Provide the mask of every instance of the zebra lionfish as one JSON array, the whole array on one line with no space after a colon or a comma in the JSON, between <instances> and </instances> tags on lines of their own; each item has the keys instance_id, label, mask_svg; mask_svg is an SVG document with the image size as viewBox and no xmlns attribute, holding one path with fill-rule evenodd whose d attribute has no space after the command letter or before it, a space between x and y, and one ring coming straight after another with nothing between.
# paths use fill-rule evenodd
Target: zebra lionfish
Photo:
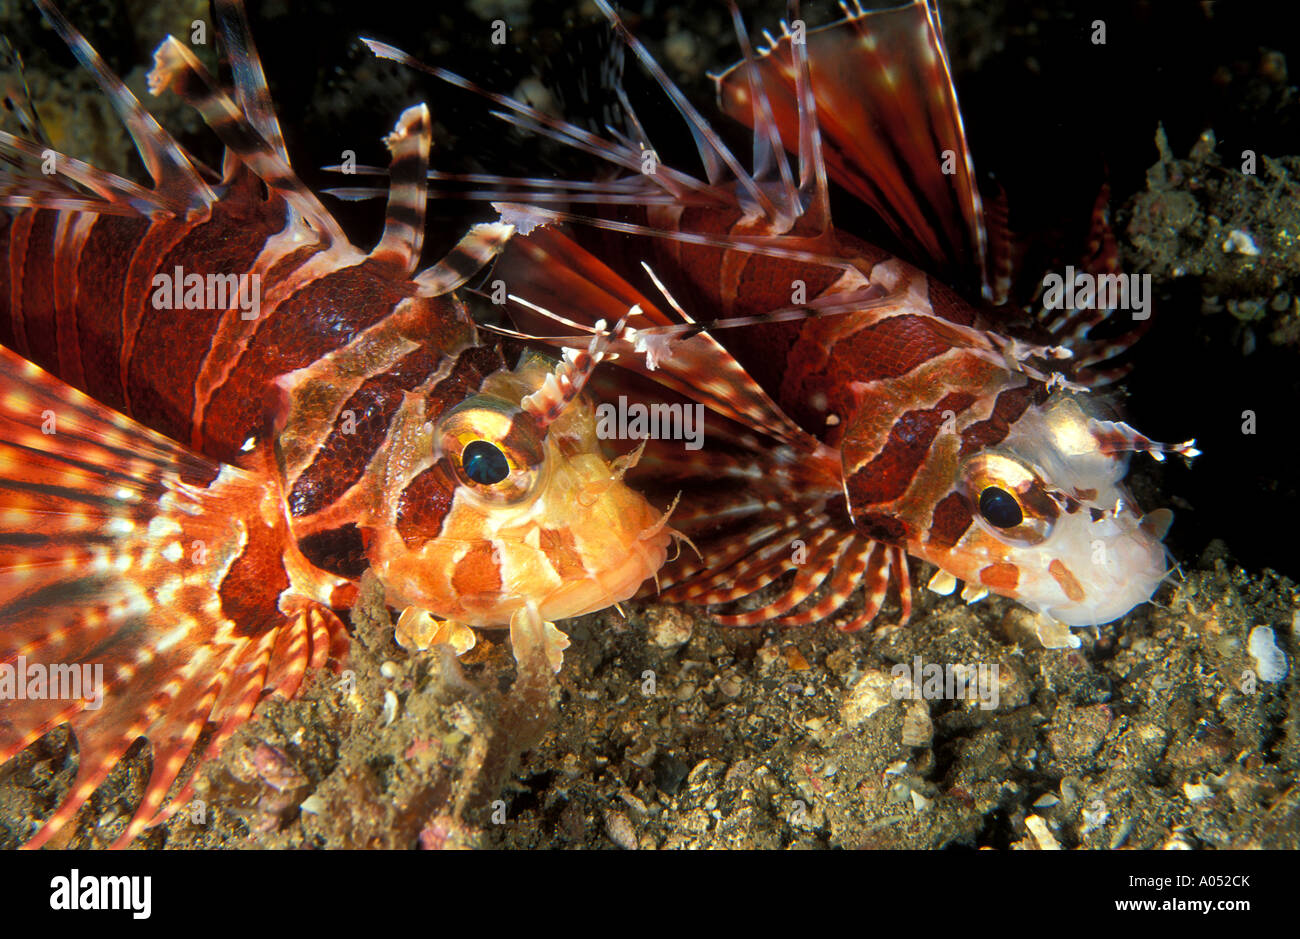
<instances>
[{"instance_id":1,"label":"zebra lionfish","mask_svg":"<svg viewBox=\"0 0 1300 939\"><path fill-rule=\"evenodd\" d=\"M462 650L474 641L467 627L510 627L521 684L547 688L567 640L548 621L602 608L629 596L663 564L671 536L665 517L620 480L631 460L610 466L597 451L594 414L578 395L602 353L602 339L560 364L530 352L510 371L499 347L477 344L475 327L453 290L499 250L513 230L499 223L476 226L444 260L419 271L432 123L424 104L407 109L386 141L392 157L385 232L373 251L360 251L292 170L240 0L215 0L218 40L233 75L233 90L221 88L188 46L169 36L156 51L150 92L173 91L195 108L226 148L220 173L196 162L156 122L50 0L35 1L46 20L96 79L129 131L154 183L149 189L52 150L25 95L10 96L25 131L0 140L0 300L0 763L65 721L76 734L80 762L68 797L27 844L39 847L67 823L137 739L151 740L153 763L143 800L115 843L121 846L186 803L198 763L190 758L206 725L216 727L198 762L215 754L266 693L296 694L306 671L342 659L349 636L336 611L354 603L360 574L370 568L401 617L398 637L408 645L447 640ZM65 678L93 665L103 687L69 694Z\"/></svg>"},{"instance_id":2,"label":"zebra lionfish","mask_svg":"<svg viewBox=\"0 0 1300 939\"><path fill-rule=\"evenodd\" d=\"M674 521L703 554L684 557L662 573L663 599L705 604L736 602L794 570L779 596L756 609L715 617L729 625L808 624L835 614L861 582L866 603L839 628L858 630L875 619L891 581L897 582L904 623L911 613L909 554L939 567L929 587L973 601L994 592L1042 612L1040 634L1049 645L1078 645L1069 627L1108 623L1150 598L1169 570L1161 541L1173 514L1141 511L1122 485L1131 451L1196 456L1193 442L1162 446L1110 417L1096 390L1123 374L1106 363L1138 338L1142 323L1108 341L1089 334L1115 311L1107 306L1042 312L1030 323L1005 301L1012 271L1003 203L987 216L977 188L934 3L920 0L869 13L855 3L833 24L811 30L796 13L755 52L734 3L731 8L744 60L715 77L721 109L752 129L753 169L747 169L605 0L595 2L689 129L705 174L702 178L662 162L616 76L609 96L623 116L599 135L372 41L372 51L489 97L507 122L603 160L614 172L594 181L500 178L486 195L520 232L494 270L507 286L519 328L563 345L595 321L634 309L635 336L612 347L624 372L605 381L612 390L705 402L714 413L700 453L653 444L632 479L648 492L663 484L685 492ZM831 181L861 202L902 247L892 254L831 222ZM1100 200L1094 215L1089 272L1114 272L1117 256Z\"/></svg>"}]
</instances>

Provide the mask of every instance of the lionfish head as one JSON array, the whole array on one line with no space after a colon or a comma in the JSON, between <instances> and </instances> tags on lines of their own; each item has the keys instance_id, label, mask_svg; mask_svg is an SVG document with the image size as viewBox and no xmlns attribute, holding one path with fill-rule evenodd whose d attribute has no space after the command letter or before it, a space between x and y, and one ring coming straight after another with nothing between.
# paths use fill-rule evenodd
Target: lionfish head
<instances>
[{"instance_id":1,"label":"lionfish head","mask_svg":"<svg viewBox=\"0 0 1300 939\"><path fill-rule=\"evenodd\" d=\"M1169 570L1162 539L1173 517L1167 508L1144 514L1122 484L1131 451L1146 450L1160 460L1164 451L1195 457L1193 442L1166 446L1150 441L1123 424L1096 418L1087 396L1057 390L1040 403L1029 407L998 444L971 452L954 462L949 505L959 507L949 518L969 512L969 523L950 549L934 542L941 519L937 511L928 550L919 551L946 571L935 579L950 586L952 577L1016 600L1071 627L1108 623L1149 599Z\"/></svg>"},{"instance_id":2,"label":"lionfish head","mask_svg":"<svg viewBox=\"0 0 1300 939\"><path fill-rule=\"evenodd\" d=\"M567 367L537 353L526 353L515 370L501 370L485 378L479 391L433 420L413 426L407 455L389 462L388 475L396 480L389 520L370 529L366 550L393 607L417 609L470 626L505 626L524 605L532 603L545 621L576 616L628 598L664 564L672 534L663 515L621 480L625 467L602 458L593 410Z\"/></svg>"}]
</instances>

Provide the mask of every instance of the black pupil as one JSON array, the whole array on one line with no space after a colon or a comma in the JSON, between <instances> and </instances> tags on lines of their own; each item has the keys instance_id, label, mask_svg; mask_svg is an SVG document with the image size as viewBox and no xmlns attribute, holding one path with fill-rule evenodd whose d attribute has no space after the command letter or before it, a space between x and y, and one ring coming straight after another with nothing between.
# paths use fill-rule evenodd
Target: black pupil
<instances>
[{"instance_id":1,"label":"black pupil","mask_svg":"<svg viewBox=\"0 0 1300 939\"><path fill-rule=\"evenodd\" d=\"M509 466L505 456L498 447L486 441L476 440L465 447L462 456L462 462L466 475L471 481L483 485L493 485L502 481L509 475Z\"/></svg>"},{"instance_id":2,"label":"black pupil","mask_svg":"<svg viewBox=\"0 0 1300 939\"><path fill-rule=\"evenodd\" d=\"M991 525L1003 529L1015 527L1023 522L1023 514L1018 503L1013 496L1004 490L996 487L986 487L979 497L979 508L982 515Z\"/></svg>"}]
</instances>

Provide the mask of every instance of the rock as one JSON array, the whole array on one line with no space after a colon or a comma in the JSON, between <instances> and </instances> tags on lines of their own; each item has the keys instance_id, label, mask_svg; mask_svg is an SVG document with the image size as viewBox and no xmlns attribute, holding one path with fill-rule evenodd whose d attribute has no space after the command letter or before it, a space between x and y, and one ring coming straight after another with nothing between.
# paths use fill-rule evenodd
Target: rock
<instances>
[{"instance_id":1,"label":"rock","mask_svg":"<svg viewBox=\"0 0 1300 939\"><path fill-rule=\"evenodd\" d=\"M635 831L630 821L626 815L620 812L606 810L604 814L606 831L611 840L616 844L627 850L638 850L639 844Z\"/></svg>"},{"instance_id":2,"label":"rock","mask_svg":"<svg viewBox=\"0 0 1300 939\"><path fill-rule=\"evenodd\" d=\"M689 771L689 767L681 760L671 755L660 752L653 768L656 787L666 795L673 796L679 791Z\"/></svg>"},{"instance_id":3,"label":"rock","mask_svg":"<svg viewBox=\"0 0 1300 939\"><path fill-rule=\"evenodd\" d=\"M793 671L799 672L808 670L812 667L807 660L796 646L789 646L782 651L788 667Z\"/></svg>"},{"instance_id":4,"label":"rock","mask_svg":"<svg viewBox=\"0 0 1300 939\"><path fill-rule=\"evenodd\" d=\"M903 722L902 733L902 742L908 746L928 746L933 737L933 725L929 712L928 704L923 700L913 700L907 705Z\"/></svg>"},{"instance_id":5,"label":"rock","mask_svg":"<svg viewBox=\"0 0 1300 939\"><path fill-rule=\"evenodd\" d=\"M1054 754L1061 760L1077 760L1090 758L1099 750L1111 725L1112 715L1108 706L1098 706L1076 708L1062 707L1047 736L1048 742Z\"/></svg>"},{"instance_id":6,"label":"rock","mask_svg":"<svg viewBox=\"0 0 1300 939\"><path fill-rule=\"evenodd\" d=\"M1048 616L1039 614L1022 607L1013 607L1006 614L1000 624L1001 629L1010 639L1029 648L1037 646L1048 649L1080 648L1081 640L1067 626Z\"/></svg>"},{"instance_id":7,"label":"rock","mask_svg":"<svg viewBox=\"0 0 1300 939\"><path fill-rule=\"evenodd\" d=\"M1277 644L1275 635L1271 627L1257 626L1249 634L1248 647L1258 675L1260 679L1273 683L1281 682L1288 675L1289 667L1286 655Z\"/></svg>"},{"instance_id":8,"label":"rock","mask_svg":"<svg viewBox=\"0 0 1300 939\"><path fill-rule=\"evenodd\" d=\"M853 685L841 709L841 720L846 727L853 729L859 727L870 717L893 701L891 676L877 670L868 670Z\"/></svg>"},{"instance_id":9,"label":"rock","mask_svg":"<svg viewBox=\"0 0 1300 939\"><path fill-rule=\"evenodd\" d=\"M1060 845L1051 832L1046 821L1041 816L1031 815L1025 819L1025 824L1037 843L1039 848L1043 850L1060 850Z\"/></svg>"},{"instance_id":10,"label":"rock","mask_svg":"<svg viewBox=\"0 0 1300 939\"><path fill-rule=\"evenodd\" d=\"M666 650L674 650L690 641L693 633L693 619L683 611L669 607L655 607L647 610L647 620L650 642L657 647Z\"/></svg>"}]
</instances>

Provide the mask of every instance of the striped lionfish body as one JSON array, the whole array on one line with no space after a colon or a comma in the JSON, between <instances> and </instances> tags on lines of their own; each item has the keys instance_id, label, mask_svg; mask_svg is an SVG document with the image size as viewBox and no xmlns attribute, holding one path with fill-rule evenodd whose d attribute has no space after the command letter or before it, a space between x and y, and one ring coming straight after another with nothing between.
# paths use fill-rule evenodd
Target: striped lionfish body
<instances>
[{"instance_id":1,"label":"striped lionfish body","mask_svg":"<svg viewBox=\"0 0 1300 939\"><path fill-rule=\"evenodd\" d=\"M1094 390L1121 374L1100 365L1132 343L1138 329L1108 342L1088 336L1111 309L1064 310L1023 324L1000 301L1011 279L1005 232L998 225L989 239L934 6L921 0L873 13L846 6L843 20L815 30L794 18L756 54L732 5L745 60L716 78L722 108L752 129L753 167L747 170L606 3L597 4L688 124L705 172L703 179L662 163L620 88L624 125L604 137L496 95L508 121L607 160L619 173L595 182L501 179L495 204L521 231L495 268L509 289L520 328L560 343L593 320L633 309L631 343L615 346L624 377L607 382L616 392L706 403L712 412L703 451L652 444L633 479L646 488L665 483L685 493L673 521L702 551L667 567L661 578L666 599L708 604L738 600L795 570L777 600L718 620L733 625L810 623L834 613L861 582L867 602L841 629L857 630L875 618L891 580L898 584L904 621L910 613L908 554L939 566L930 587L946 593L965 580L964 598L1007 595L1069 627L1109 622L1148 599L1169 570L1161 541L1171 513L1142 513L1122 486L1131 451L1196 453L1191 443L1163 447L1110 418ZM902 247L888 252L831 223L829 181L858 198ZM1114 271L1114 246L1100 208L1094 218L1092 272ZM471 84L372 42L373 51L472 88ZM977 287L974 300L948 284Z\"/></svg>"},{"instance_id":2,"label":"striped lionfish body","mask_svg":"<svg viewBox=\"0 0 1300 939\"><path fill-rule=\"evenodd\" d=\"M474 326L453 291L506 241L509 225L476 226L445 260L419 272L431 131L426 107L407 109L388 138L392 178L385 234L372 252L358 250L292 170L240 2L216 0L219 39L235 80L232 94L220 87L188 48L170 37L158 49L149 82L153 94L170 88L198 110L227 148L221 174L198 165L161 129L56 8L37 0L42 14L96 78L127 126L155 183L147 189L55 152L40 140L39 120L23 101L31 138L4 134L0 198L12 212L0 223L0 724L0 763L64 721L77 735L80 765L69 796L28 844L40 846L69 820L141 735L153 743L153 769L142 803L116 843L122 845L187 801L193 777L162 807L206 724L217 726L201 759L214 755L266 692L295 695L307 670L342 658L349 637L335 610L352 604L362 572L371 568L400 617L398 639L409 646L474 643L469 627L510 627L521 683L548 683L567 641L549 622L625 600L663 563L671 533L663 516L620 480L626 465L606 464L597 451L593 412L579 393L602 352L601 340L560 364L531 352L510 370L499 347L477 344ZM53 678L95 668L94 693L55 693Z\"/></svg>"}]
</instances>

